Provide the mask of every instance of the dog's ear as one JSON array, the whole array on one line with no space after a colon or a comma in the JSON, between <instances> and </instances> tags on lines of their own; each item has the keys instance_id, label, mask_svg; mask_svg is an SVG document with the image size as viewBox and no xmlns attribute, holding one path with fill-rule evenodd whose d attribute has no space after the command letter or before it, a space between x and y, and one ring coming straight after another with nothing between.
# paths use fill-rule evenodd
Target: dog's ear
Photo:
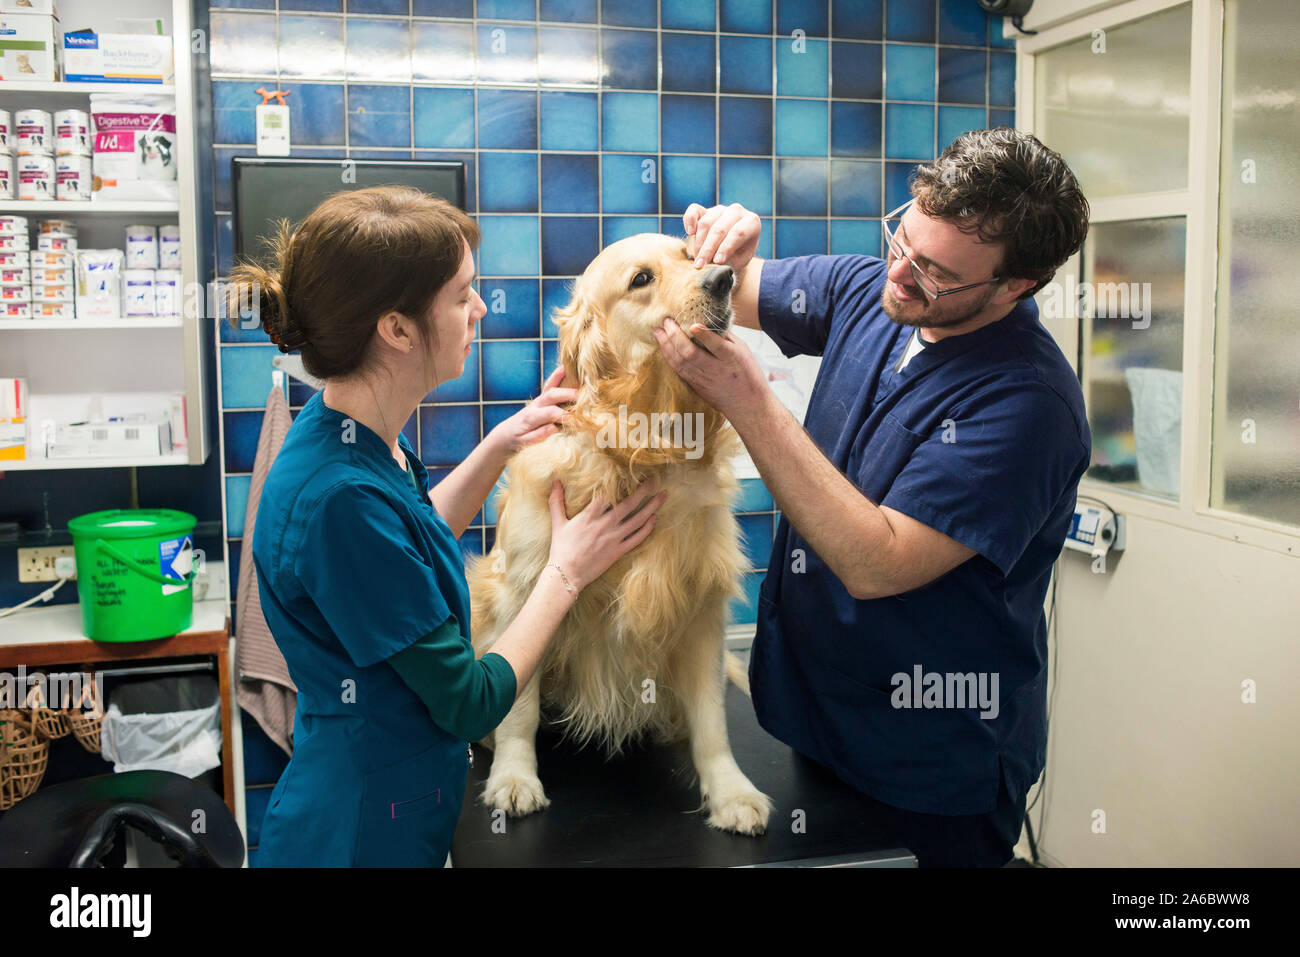
<instances>
[{"instance_id":1,"label":"dog's ear","mask_svg":"<svg viewBox=\"0 0 1300 957\"><path fill-rule=\"evenodd\" d=\"M559 330L560 360L568 375L576 379L578 388L595 386L613 373L616 365L615 358L606 341L599 310L585 297L576 292L570 303L555 313L553 319Z\"/></svg>"}]
</instances>

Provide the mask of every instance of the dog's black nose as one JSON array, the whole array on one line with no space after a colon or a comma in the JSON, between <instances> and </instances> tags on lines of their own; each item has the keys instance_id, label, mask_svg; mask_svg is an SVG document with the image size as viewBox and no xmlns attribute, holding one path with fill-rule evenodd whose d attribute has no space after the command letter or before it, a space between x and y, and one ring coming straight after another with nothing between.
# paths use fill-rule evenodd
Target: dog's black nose
<instances>
[{"instance_id":1,"label":"dog's black nose","mask_svg":"<svg viewBox=\"0 0 1300 957\"><path fill-rule=\"evenodd\" d=\"M700 284L712 296L721 298L730 294L734 281L734 270L729 266L716 266L708 269Z\"/></svg>"}]
</instances>

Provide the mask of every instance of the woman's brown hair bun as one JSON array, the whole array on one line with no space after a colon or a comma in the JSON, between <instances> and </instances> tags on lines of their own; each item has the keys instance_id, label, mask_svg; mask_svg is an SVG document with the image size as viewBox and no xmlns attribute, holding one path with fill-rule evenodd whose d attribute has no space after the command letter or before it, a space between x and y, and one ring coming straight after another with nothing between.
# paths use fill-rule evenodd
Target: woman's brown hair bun
<instances>
[{"instance_id":1,"label":"woman's brown hair bun","mask_svg":"<svg viewBox=\"0 0 1300 957\"><path fill-rule=\"evenodd\" d=\"M286 219L277 223L277 234L269 241L273 269L254 262L240 263L232 270L226 295L227 316L232 325L241 325L244 319L255 319L282 353L298 350L306 343L306 337L296 322L284 289L283 273L292 239L292 227Z\"/></svg>"}]
</instances>

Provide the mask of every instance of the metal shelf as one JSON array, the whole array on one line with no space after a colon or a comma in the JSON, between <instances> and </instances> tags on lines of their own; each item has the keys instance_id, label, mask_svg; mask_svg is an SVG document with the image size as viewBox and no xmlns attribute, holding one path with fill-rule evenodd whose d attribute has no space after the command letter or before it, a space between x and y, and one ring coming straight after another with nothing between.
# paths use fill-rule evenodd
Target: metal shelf
<instances>
[{"instance_id":1,"label":"metal shelf","mask_svg":"<svg viewBox=\"0 0 1300 957\"><path fill-rule=\"evenodd\" d=\"M58 213L75 214L90 213L113 214L162 213L178 213L180 208L179 201L118 201L78 200L0 200L0 212L17 214L36 213Z\"/></svg>"},{"instance_id":2,"label":"metal shelf","mask_svg":"<svg viewBox=\"0 0 1300 957\"><path fill-rule=\"evenodd\" d=\"M94 329L141 328L153 329L164 328L181 328L185 322L181 316L173 317L146 317L110 319L0 319L0 330L43 330L60 329L81 330Z\"/></svg>"},{"instance_id":3,"label":"metal shelf","mask_svg":"<svg viewBox=\"0 0 1300 957\"><path fill-rule=\"evenodd\" d=\"M68 95L87 96L93 93L117 93L141 91L156 95L175 95L175 85L166 84L112 82L14 81L2 81L0 85L0 94L8 92L37 93L53 95Z\"/></svg>"}]
</instances>

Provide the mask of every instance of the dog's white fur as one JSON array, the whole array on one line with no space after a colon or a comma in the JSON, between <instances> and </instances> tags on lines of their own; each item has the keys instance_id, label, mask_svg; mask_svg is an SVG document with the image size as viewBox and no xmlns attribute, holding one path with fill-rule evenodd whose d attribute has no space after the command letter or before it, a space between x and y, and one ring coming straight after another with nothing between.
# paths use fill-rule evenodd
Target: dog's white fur
<instances>
[{"instance_id":1,"label":"dog's white fur","mask_svg":"<svg viewBox=\"0 0 1300 957\"><path fill-rule=\"evenodd\" d=\"M599 495L616 502L642 481L657 477L669 491L649 538L584 589L562 623L538 669L503 722L487 740L495 753L483 796L486 804L520 817L550 804L538 777L535 740L542 704L554 709L566 732L580 742L599 741L611 755L641 734L672 741L688 736L709 825L747 835L764 832L772 804L737 767L728 742L724 708L724 638L728 601L741 593L737 584L745 565L730 504L737 485L729 461L737 446L733 429L680 379L663 358L650 331L670 315L685 329L697 320L723 331L731 320L729 285L720 294L703 286L711 270L695 270L683 240L644 233L605 248L576 282L572 303L556 317L566 382L580 390L560 434L520 451L509 463L507 487L500 497L496 543L490 554L471 563L472 632L477 653L486 652L516 617L548 561L551 532L548 498L554 478L561 480L570 517ZM617 419L620 404L631 412L700 414L705 422L703 453L693 459L674 447L603 448L597 438L600 427ZM640 271L653 275L647 284L632 284Z\"/></svg>"}]
</instances>

